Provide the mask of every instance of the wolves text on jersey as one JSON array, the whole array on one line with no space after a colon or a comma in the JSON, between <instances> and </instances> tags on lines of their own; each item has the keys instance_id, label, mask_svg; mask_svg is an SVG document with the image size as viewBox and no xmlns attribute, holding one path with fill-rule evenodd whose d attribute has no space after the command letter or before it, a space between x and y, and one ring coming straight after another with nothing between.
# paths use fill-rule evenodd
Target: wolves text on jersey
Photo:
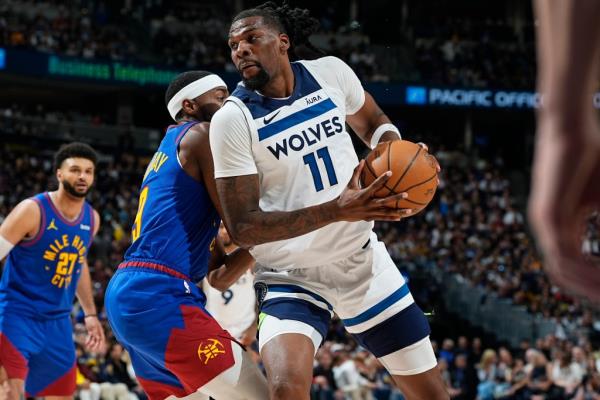
<instances>
[{"instance_id":1,"label":"wolves text on jersey","mask_svg":"<svg viewBox=\"0 0 600 400\"><path fill-rule=\"evenodd\" d=\"M296 152L302 151L305 147L310 146L345 130L338 116L333 117L319 122L303 130L299 133L296 133L279 141L275 142L275 144L267 146L270 152L279 160L282 154L288 157L288 150Z\"/></svg>"}]
</instances>

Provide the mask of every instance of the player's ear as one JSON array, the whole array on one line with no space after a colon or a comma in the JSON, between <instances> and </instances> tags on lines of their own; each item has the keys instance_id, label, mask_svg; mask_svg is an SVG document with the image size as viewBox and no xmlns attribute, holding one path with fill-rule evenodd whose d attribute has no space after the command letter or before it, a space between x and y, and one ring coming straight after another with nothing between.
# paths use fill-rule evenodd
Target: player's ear
<instances>
[{"instance_id":1,"label":"player's ear","mask_svg":"<svg viewBox=\"0 0 600 400\"><path fill-rule=\"evenodd\" d=\"M282 54L287 52L290 47L290 40L288 35L283 33L280 33L279 35L280 43L279 47Z\"/></svg>"},{"instance_id":2,"label":"player's ear","mask_svg":"<svg viewBox=\"0 0 600 400\"><path fill-rule=\"evenodd\" d=\"M182 105L183 111L187 114L193 114L195 113L196 105L194 102L188 99L184 99Z\"/></svg>"}]
</instances>

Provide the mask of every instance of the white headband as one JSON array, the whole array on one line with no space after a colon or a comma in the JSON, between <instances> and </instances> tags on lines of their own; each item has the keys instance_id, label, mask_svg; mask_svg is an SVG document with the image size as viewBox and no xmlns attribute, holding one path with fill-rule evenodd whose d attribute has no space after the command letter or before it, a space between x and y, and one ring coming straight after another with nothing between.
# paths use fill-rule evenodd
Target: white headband
<instances>
[{"instance_id":1,"label":"white headband","mask_svg":"<svg viewBox=\"0 0 600 400\"><path fill-rule=\"evenodd\" d=\"M182 108L182 102L186 99L193 99L215 88L222 86L227 87L224 81L218 76L214 74L211 74L195 81L189 84L176 93L169 102L167 106L170 116L175 120L178 113Z\"/></svg>"}]
</instances>

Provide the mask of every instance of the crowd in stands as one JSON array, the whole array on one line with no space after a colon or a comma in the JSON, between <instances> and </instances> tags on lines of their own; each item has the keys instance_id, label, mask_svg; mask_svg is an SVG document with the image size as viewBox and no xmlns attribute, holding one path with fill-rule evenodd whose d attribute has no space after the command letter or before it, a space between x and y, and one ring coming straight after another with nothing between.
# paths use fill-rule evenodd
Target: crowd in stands
<instances>
[{"instance_id":1,"label":"crowd in stands","mask_svg":"<svg viewBox=\"0 0 600 400\"><path fill-rule=\"evenodd\" d=\"M432 341L444 383L452 399L461 400L491 400L495 399L512 400L591 400L600 398L600 353L587 346L579 346L567 340L561 340L551 335L534 344L524 341L519 349L511 349L504 346L486 347L479 337L460 336L455 339L446 337L440 342ZM350 341L344 342L329 340L317 352L313 384L313 398L320 400L346 399L357 400L403 400L402 394L394 387L390 376L375 357Z\"/></svg>"},{"instance_id":2,"label":"crowd in stands","mask_svg":"<svg viewBox=\"0 0 600 400\"><path fill-rule=\"evenodd\" d=\"M515 30L506 20L453 18L441 20L442 16L432 16L430 20L414 27L414 46L417 75L417 79L430 84L487 88L532 89L535 76L535 54L533 38L520 39ZM528 26L528 33L533 32L532 26Z\"/></svg>"},{"instance_id":3,"label":"crowd in stands","mask_svg":"<svg viewBox=\"0 0 600 400\"><path fill-rule=\"evenodd\" d=\"M4 107L0 108L0 130L9 131L15 134L28 134L33 127L26 127L16 126L15 122L31 119L35 119L37 129L41 129L40 122L45 122L49 124L72 123L82 123L92 125L115 124L115 119L101 113L95 113L91 114L72 110L67 111L46 109L42 103L30 108L19 106L14 104L9 107Z\"/></svg>"},{"instance_id":4,"label":"crowd in stands","mask_svg":"<svg viewBox=\"0 0 600 400\"><path fill-rule=\"evenodd\" d=\"M137 47L123 28L123 22L111 17L110 13L103 2L99 2L92 8L82 7L75 7L71 4L58 1L19 1L10 0L1 2L0 9L0 47L8 46L20 48L33 48L42 52L79 57L86 59L103 59L122 60L135 58L137 53Z\"/></svg>"},{"instance_id":5,"label":"crowd in stands","mask_svg":"<svg viewBox=\"0 0 600 400\"><path fill-rule=\"evenodd\" d=\"M154 62L180 69L202 68L217 71L235 71L225 40L233 11L216 3L208 7L193 3L184 8L178 7L169 2L158 1L127 5L120 9L108 6L103 2L88 2L87 6L76 7L53 1L35 2L8 1L0 5L0 47L32 48L44 52L91 59L104 59ZM361 75L368 79L375 73L375 62L372 54L363 47L356 49L334 47L331 52L342 57L355 67ZM326 13L320 18L324 33L338 28ZM138 34L133 33L134 28L138 30Z\"/></svg>"},{"instance_id":6,"label":"crowd in stands","mask_svg":"<svg viewBox=\"0 0 600 400\"><path fill-rule=\"evenodd\" d=\"M31 48L45 52L81 57L85 59L105 59L150 62L178 69L202 68L217 71L234 71L226 41L230 21L235 12L232 2L212 2L208 5L194 2L180 3L160 0L119 4L90 0L79 6L51 0L39 2L10 0L0 4L0 46ZM370 47L369 32L359 13L357 21L341 21L332 5L316 16L321 25L320 35L329 35L330 41L321 47L328 53L339 56L349 63L363 80L371 81L405 80L439 85L523 89L532 89L534 80L535 64L532 22L526 22L518 28L507 20L506 15L484 18L478 16L448 17L442 8L432 7L428 9L426 18L410 14L396 38L379 39L378 45L404 47L409 51L401 53L410 58L404 61L413 66L409 72L398 74L392 67L382 64ZM357 34L361 39L348 46L342 38ZM447 1L439 1L447 7Z\"/></svg>"}]
</instances>

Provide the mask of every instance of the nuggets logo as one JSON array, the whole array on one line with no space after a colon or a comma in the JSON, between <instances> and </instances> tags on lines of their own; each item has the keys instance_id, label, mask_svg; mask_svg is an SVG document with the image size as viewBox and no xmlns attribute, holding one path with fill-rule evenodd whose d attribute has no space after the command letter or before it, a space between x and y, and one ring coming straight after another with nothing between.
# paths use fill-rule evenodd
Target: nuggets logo
<instances>
[{"instance_id":1,"label":"nuggets logo","mask_svg":"<svg viewBox=\"0 0 600 400\"><path fill-rule=\"evenodd\" d=\"M205 341L202 341L198 347L198 357L205 365L209 363L209 361L217 357L222 354L226 353L224 345L220 341L212 338Z\"/></svg>"},{"instance_id":2,"label":"nuggets logo","mask_svg":"<svg viewBox=\"0 0 600 400\"><path fill-rule=\"evenodd\" d=\"M49 244L43 255L43 259L50 262L56 262L55 272L50 282L59 288L68 288L72 281L72 276L75 268L80 266L84 262L84 258L87 251L87 248L79 235L75 235L71 241L68 234L64 234ZM46 267L47 271L51 268Z\"/></svg>"}]
</instances>

